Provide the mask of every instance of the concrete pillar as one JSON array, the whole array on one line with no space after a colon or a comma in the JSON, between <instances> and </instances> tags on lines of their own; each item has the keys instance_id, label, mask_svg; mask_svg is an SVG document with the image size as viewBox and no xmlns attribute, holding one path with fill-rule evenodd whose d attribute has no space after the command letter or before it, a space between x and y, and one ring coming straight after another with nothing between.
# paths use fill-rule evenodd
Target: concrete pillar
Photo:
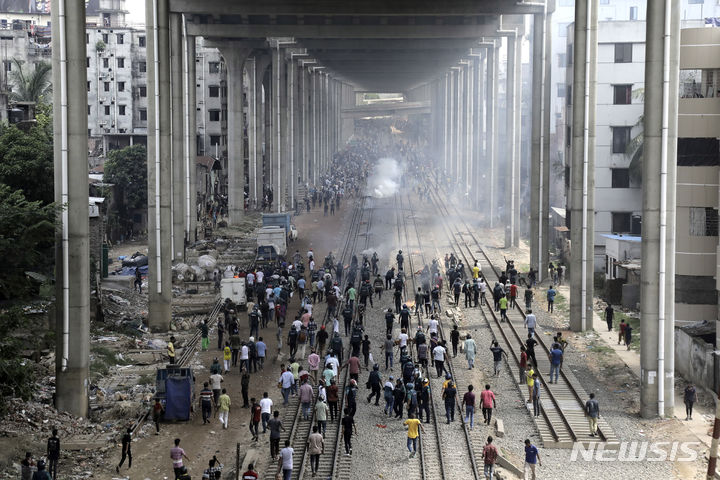
<instances>
[{"instance_id":1,"label":"concrete pillar","mask_svg":"<svg viewBox=\"0 0 720 480\"><path fill-rule=\"evenodd\" d=\"M318 100L317 95L317 76L315 68L310 67L308 78L309 83L308 128L308 167L310 182L316 187L318 180L317 171L317 104Z\"/></svg>"},{"instance_id":2,"label":"concrete pillar","mask_svg":"<svg viewBox=\"0 0 720 480\"><path fill-rule=\"evenodd\" d=\"M52 50L53 100L54 184L55 202L67 205L60 216L61 224L56 233L56 300L55 307L56 329L56 389L55 406L58 410L84 417L88 416L88 388L90 332L90 269L88 192L87 177L87 117L85 16L85 2L58 0L51 4L53 38L57 39Z\"/></svg>"},{"instance_id":3,"label":"concrete pillar","mask_svg":"<svg viewBox=\"0 0 720 480\"><path fill-rule=\"evenodd\" d=\"M286 61L287 80L286 84L287 91L286 95L287 99L287 106L286 110L287 116L287 143L288 163L287 168L288 174L287 178L288 192L287 208L290 210L295 210L295 193L297 182L297 174L295 150L296 146L295 132L296 124L295 116L297 110L295 105L296 97L296 62L291 52Z\"/></svg>"},{"instance_id":4,"label":"concrete pillar","mask_svg":"<svg viewBox=\"0 0 720 480\"><path fill-rule=\"evenodd\" d=\"M515 224L515 211L516 207L514 190L515 186L516 164L515 160L517 147L515 143L516 116L514 114L516 106L516 69L515 65L516 59L516 36L507 36L507 43L506 107L506 120L507 124L506 129L506 148L505 189L504 200L505 248L512 246L514 236Z\"/></svg>"},{"instance_id":5,"label":"concrete pillar","mask_svg":"<svg viewBox=\"0 0 720 480\"><path fill-rule=\"evenodd\" d=\"M498 161L497 156L498 122L497 124L498 110L498 104L497 100L498 92L497 72L499 71L499 44L488 49L487 72L487 108L486 112L487 118L487 140L488 145L487 149L488 167L488 191L490 211L489 214L489 227L494 229L497 207L497 167Z\"/></svg>"},{"instance_id":6,"label":"concrete pillar","mask_svg":"<svg viewBox=\"0 0 720 480\"><path fill-rule=\"evenodd\" d=\"M465 130L465 163L464 172L465 174L463 179L465 187L465 202L470 202L472 198L471 182L473 181L474 173L473 169L474 165L474 117L475 75L474 60L471 58L465 67Z\"/></svg>"},{"instance_id":7,"label":"concrete pillar","mask_svg":"<svg viewBox=\"0 0 720 480\"><path fill-rule=\"evenodd\" d=\"M673 404L665 405L666 398L674 396L674 372L667 367L674 365L674 316L670 314L675 304L669 304L666 294L674 289L674 275L668 275L668 269L674 274L674 242L669 240L674 234L674 219L675 204L667 200L674 200L675 180L676 150L670 148L676 146L676 120L671 121L671 114L677 115L678 89L675 77L679 77L677 38L679 34L679 19L680 2L676 0L648 3L646 29L645 81L643 180L642 272L641 277L641 417L648 418L673 414Z\"/></svg>"},{"instance_id":8,"label":"concrete pillar","mask_svg":"<svg viewBox=\"0 0 720 480\"><path fill-rule=\"evenodd\" d=\"M544 88L543 95L544 106L543 111L543 146L542 182L540 193L540 199L542 203L542 214L540 220L540 233L541 245L539 259L539 272L548 272L550 241L549 221L550 197L550 172L552 165L552 161L550 153L551 107L552 84L551 80L552 62L552 55L548 52L552 52L552 13L547 13L545 20Z\"/></svg>"},{"instance_id":9,"label":"concrete pillar","mask_svg":"<svg viewBox=\"0 0 720 480\"><path fill-rule=\"evenodd\" d=\"M456 122L455 161L455 165L453 177L453 181L456 186L459 183L461 175L463 174L464 146L464 139L465 118L464 113L465 77L463 67L457 67L457 77L456 104L456 108L455 112L456 118Z\"/></svg>"},{"instance_id":10,"label":"concrete pillar","mask_svg":"<svg viewBox=\"0 0 720 480\"><path fill-rule=\"evenodd\" d=\"M444 77L443 96L443 135L442 139L443 153L443 172L446 177L449 170L450 159L451 119L450 95L451 89L451 72L446 72Z\"/></svg>"},{"instance_id":11,"label":"concrete pillar","mask_svg":"<svg viewBox=\"0 0 720 480\"><path fill-rule=\"evenodd\" d=\"M227 80L228 94L227 98L228 170L228 204L229 224L236 226L240 223L244 216L245 170L244 132L245 128L244 111L244 68L245 62L252 50L231 42L226 49L222 47L221 51L227 67Z\"/></svg>"},{"instance_id":12,"label":"concrete pillar","mask_svg":"<svg viewBox=\"0 0 720 480\"><path fill-rule=\"evenodd\" d=\"M184 257L185 229L185 173L184 122L183 93L183 56L182 27L182 16L178 13L170 13L170 48L171 88L170 92L171 98L171 168L172 174L171 193L172 227L171 231L172 245L172 260L182 261Z\"/></svg>"},{"instance_id":13,"label":"concrete pillar","mask_svg":"<svg viewBox=\"0 0 720 480\"><path fill-rule=\"evenodd\" d=\"M570 216L571 229L571 254L570 277L571 284L570 307L570 328L575 331L583 331L591 327L593 284L593 264L594 248L588 248L588 244L594 245L593 233L594 215L592 208L592 198L594 171L594 93L593 64L596 48L596 37L592 31L596 30L597 12L597 2L592 0L588 2L576 2L575 17L573 76L572 147Z\"/></svg>"},{"instance_id":14,"label":"concrete pillar","mask_svg":"<svg viewBox=\"0 0 720 480\"><path fill-rule=\"evenodd\" d=\"M252 138L250 139L253 143L254 159L252 163L254 169L251 183L253 191L251 195L254 208L258 208L262 206L263 188L266 182L268 183L265 173L264 149L268 147L266 141L266 101L264 85L265 73L270 63L270 58L267 54L256 53L254 58L253 83L254 87L252 125Z\"/></svg>"},{"instance_id":15,"label":"concrete pillar","mask_svg":"<svg viewBox=\"0 0 720 480\"><path fill-rule=\"evenodd\" d=\"M541 200L541 192L543 180L542 173L547 160L544 156L543 143L544 123L544 111L543 98L546 78L544 69L545 65L544 59L545 51L545 14L535 14L533 18L532 63L532 85L535 92L543 92L532 96L531 162L530 169L530 233L529 237L530 251L530 266L538 271L538 281L542 281L546 276L546 270L541 269L542 250L548 248L542 241L540 221L543 215L547 216L547 212L543 212L543 204Z\"/></svg>"},{"instance_id":16,"label":"concrete pillar","mask_svg":"<svg viewBox=\"0 0 720 480\"><path fill-rule=\"evenodd\" d=\"M523 109L522 94L522 61L523 41L524 37L521 35L517 37L515 51L515 99L514 103L515 107L514 111L515 115L515 154L514 159L513 192L514 218L513 223L514 227L513 232L513 246L519 247L520 232L526 222L521 220L522 207L521 196L521 180L523 175L522 164L522 155L523 139L524 133L522 129L522 113Z\"/></svg>"},{"instance_id":17,"label":"concrete pillar","mask_svg":"<svg viewBox=\"0 0 720 480\"><path fill-rule=\"evenodd\" d=\"M472 173L472 178L471 183L473 192L472 197L474 208L480 211L485 211L485 201L487 192L483 192L484 186L483 180L487 172L485 169L486 152L484 139L485 123L485 81L484 79L486 54L484 53L473 58L474 66L474 81L473 83L475 91L472 97L473 101L473 135L471 138L473 142Z\"/></svg>"},{"instance_id":18,"label":"concrete pillar","mask_svg":"<svg viewBox=\"0 0 720 480\"><path fill-rule=\"evenodd\" d=\"M329 168L330 163L329 140L328 142L329 132L329 119L330 105L329 82L329 74L325 73L323 77L323 113L322 117L323 123L323 147L324 167L323 172L326 173Z\"/></svg>"},{"instance_id":19,"label":"concrete pillar","mask_svg":"<svg viewBox=\"0 0 720 480\"><path fill-rule=\"evenodd\" d=\"M196 76L196 37L192 36L186 36L186 62L187 67L185 80L187 92L186 102L187 118L186 122L187 164L189 167L189 192L190 196L189 209L189 225L188 240L191 242L197 241L197 187L196 170L197 148L197 118L196 111L197 107Z\"/></svg>"},{"instance_id":20,"label":"concrete pillar","mask_svg":"<svg viewBox=\"0 0 720 480\"><path fill-rule=\"evenodd\" d=\"M272 46L271 107L272 116L271 125L272 136L271 143L271 169L273 173L273 206L275 211L279 213L285 211L285 186L286 178L283 174L283 155L284 151L283 144L283 108L286 92L284 88L284 64L283 57L284 53L281 47L277 43Z\"/></svg>"},{"instance_id":21,"label":"concrete pillar","mask_svg":"<svg viewBox=\"0 0 720 480\"><path fill-rule=\"evenodd\" d=\"M456 167L457 151L456 147L457 141L457 109L458 105L457 98L457 72L455 68L452 68L450 77L449 106L449 135L448 139L449 145L449 162L447 175L453 179L456 174Z\"/></svg>"},{"instance_id":22,"label":"concrete pillar","mask_svg":"<svg viewBox=\"0 0 720 480\"><path fill-rule=\"evenodd\" d=\"M172 283L172 244L170 235L172 222L170 203L171 183L171 141L170 132L171 126L169 8L169 0L159 0L146 3L147 53L148 118L147 132L148 154L148 247L149 273L148 296L148 327L154 331L167 331L170 325L171 315Z\"/></svg>"},{"instance_id":23,"label":"concrete pillar","mask_svg":"<svg viewBox=\"0 0 720 480\"><path fill-rule=\"evenodd\" d=\"M248 205L248 209L256 208L257 204L258 180L258 151L257 147L259 126L257 117L258 113L257 79L256 64L256 56L246 59L246 69L248 73L248 79L249 83L248 92L247 124L248 138L248 188L249 192Z\"/></svg>"}]
</instances>

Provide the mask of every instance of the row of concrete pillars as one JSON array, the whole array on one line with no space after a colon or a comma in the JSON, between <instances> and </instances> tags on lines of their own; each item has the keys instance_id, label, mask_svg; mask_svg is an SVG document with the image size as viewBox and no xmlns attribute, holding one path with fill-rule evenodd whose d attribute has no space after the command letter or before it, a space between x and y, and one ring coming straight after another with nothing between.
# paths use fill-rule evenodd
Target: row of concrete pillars
<instances>
[{"instance_id":1,"label":"row of concrete pillars","mask_svg":"<svg viewBox=\"0 0 720 480\"><path fill-rule=\"evenodd\" d=\"M484 39L462 60L433 83L431 92L433 143L435 156L450 182L457 187L463 201L484 212L487 226L505 225L505 247L519 246L521 225L529 222L531 250L531 266L543 277L548 263L549 175L550 82L547 78L550 68L550 15L538 14L533 17L532 40L532 83L534 87L531 112L532 132L523 132L521 126L521 85L522 29L508 29L498 32L505 38ZM531 133L530 199L521 199L521 147L527 134ZM506 59L504 93L500 94L499 76L501 55ZM499 112L503 114L505 121L503 126L498 123ZM521 218L521 202L529 206Z\"/></svg>"},{"instance_id":2,"label":"row of concrete pillars","mask_svg":"<svg viewBox=\"0 0 720 480\"><path fill-rule=\"evenodd\" d=\"M300 202L301 185L316 184L329 166L337 147L348 138L342 132L341 108L354 102L353 88L333 77L291 41L270 39L259 42L219 44L228 69L228 223L239 224L245 212L245 188L250 208L261 206L264 186L273 189L273 211L284 212ZM171 318L172 262L183 259L186 243L195 239L196 225L195 163L196 159L196 96L195 37L186 34L183 15L170 12L168 0L146 1L148 121L147 127L149 300L148 326L155 331L168 331ZM87 95L83 87L86 83L85 7L81 1L59 0L52 5L53 35L58 41L53 46L55 175L56 201L64 206L56 243L57 327L57 408L85 417L88 409L90 285L87 168Z\"/></svg>"}]
</instances>

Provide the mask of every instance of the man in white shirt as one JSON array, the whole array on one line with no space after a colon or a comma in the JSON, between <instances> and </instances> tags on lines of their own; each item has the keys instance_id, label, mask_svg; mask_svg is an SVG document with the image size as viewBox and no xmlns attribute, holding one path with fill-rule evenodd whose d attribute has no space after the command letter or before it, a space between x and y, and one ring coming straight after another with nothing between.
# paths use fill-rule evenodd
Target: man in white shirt
<instances>
[{"instance_id":1,"label":"man in white shirt","mask_svg":"<svg viewBox=\"0 0 720 480\"><path fill-rule=\"evenodd\" d=\"M263 430L262 433L266 433L267 429L267 424L271 417L273 402L268 396L268 392L264 392L263 397L260 401L261 413Z\"/></svg>"},{"instance_id":2,"label":"man in white shirt","mask_svg":"<svg viewBox=\"0 0 720 480\"><path fill-rule=\"evenodd\" d=\"M408 340L409 336L407 334L405 329L403 328L400 333L398 337L399 346L401 355L402 355L406 352Z\"/></svg>"},{"instance_id":3,"label":"man in white shirt","mask_svg":"<svg viewBox=\"0 0 720 480\"><path fill-rule=\"evenodd\" d=\"M264 273L262 270L258 270L256 274L256 278L258 283L262 283L264 279Z\"/></svg>"},{"instance_id":4,"label":"man in white shirt","mask_svg":"<svg viewBox=\"0 0 720 480\"><path fill-rule=\"evenodd\" d=\"M439 323L437 319L433 316L432 316L428 323L427 331L431 337L433 333L437 334L438 332L438 325Z\"/></svg>"},{"instance_id":5,"label":"man in white shirt","mask_svg":"<svg viewBox=\"0 0 720 480\"><path fill-rule=\"evenodd\" d=\"M526 309L526 316L524 324L527 328L529 336L534 336L535 331L537 324L536 316L533 314L531 309Z\"/></svg>"},{"instance_id":6,"label":"man in white shirt","mask_svg":"<svg viewBox=\"0 0 720 480\"><path fill-rule=\"evenodd\" d=\"M333 355L326 359L325 364L330 364L334 374L336 378L337 377L339 368L339 362L336 356Z\"/></svg>"},{"instance_id":7,"label":"man in white shirt","mask_svg":"<svg viewBox=\"0 0 720 480\"><path fill-rule=\"evenodd\" d=\"M435 361L436 370L438 378L441 378L444 372L444 362L446 358L446 349L442 344L438 344L433 350L433 357Z\"/></svg>"},{"instance_id":8,"label":"man in white shirt","mask_svg":"<svg viewBox=\"0 0 720 480\"><path fill-rule=\"evenodd\" d=\"M309 263L309 269L311 273L314 272L315 268L315 263L314 259L311 259Z\"/></svg>"},{"instance_id":9,"label":"man in white shirt","mask_svg":"<svg viewBox=\"0 0 720 480\"><path fill-rule=\"evenodd\" d=\"M246 276L246 281L247 285L251 287L254 286L255 276L252 272L248 272Z\"/></svg>"},{"instance_id":10,"label":"man in white shirt","mask_svg":"<svg viewBox=\"0 0 720 480\"><path fill-rule=\"evenodd\" d=\"M279 467L282 468L283 475L283 479L286 480L290 479L292 475L293 465L293 459L294 449L290 445L290 440L285 440L285 447L280 451Z\"/></svg>"},{"instance_id":11,"label":"man in white shirt","mask_svg":"<svg viewBox=\"0 0 720 480\"><path fill-rule=\"evenodd\" d=\"M215 405L217 408L217 403L219 399L221 392L221 388L222 390L221 384L225 379L218 373L217 373L210 376L210 383L213 394Z\"/></svg>"},{"instance_id":12,"label":"man in white shirt","mask_svg":"<svg viewBox=\"0 0 720 480\"><path fill-rule=\"evenodd\" d=\"M246 343L243 343L240 354L240 370L242 371L244 367L245 369L249 370L249 349Z\"/></svg>"}]
</instances>

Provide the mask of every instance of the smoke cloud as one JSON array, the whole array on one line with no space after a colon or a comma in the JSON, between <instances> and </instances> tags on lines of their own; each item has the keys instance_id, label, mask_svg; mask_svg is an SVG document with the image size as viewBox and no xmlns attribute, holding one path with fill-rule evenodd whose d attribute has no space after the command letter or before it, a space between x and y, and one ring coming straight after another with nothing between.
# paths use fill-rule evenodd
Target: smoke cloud
<instances>
[{"instance_id":1,"label":"smoke cloud","mask_svg":"<svg viewBox=\"0 0 720 480\"><path fill-rule=\"evenodd\" d=\"M377 198L385 198L393 196L398 190L400 186L401 177L403 173L403 169L399 162L392 158L380 158L373 173L368 180L368 195Z\"/></svg>"}]
</instances>

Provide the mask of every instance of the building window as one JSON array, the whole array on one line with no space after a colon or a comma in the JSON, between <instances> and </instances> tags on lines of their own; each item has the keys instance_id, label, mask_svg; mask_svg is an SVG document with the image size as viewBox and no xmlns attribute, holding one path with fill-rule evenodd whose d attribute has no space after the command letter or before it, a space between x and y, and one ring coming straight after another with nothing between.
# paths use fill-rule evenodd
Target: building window
<instances>
[{"instance_id":1,"label":"building window","mask_svg":"<svg viewBox=\"0 0 720 480\"><path fill-rule=\"evenodd\" d=\"M220 73L220 63L218 62L209 62L208 66L209 70L209 73L213 74L217 74Z\"/></svg>"},{"instance_id":2,"label":"building window","mask_svg":"<svg viewBox=\"0 0 720 480\"><path fill-rule=\"evenodd\" d=\"M104 106L104 115L108 116L109 114L110 116L110 106Z\"/></svg>"},{"instance_id":3,"label":"building window","mask_svg":"<svg viewBox=\"0 0 720 480\"><path fill-rule=\"evenodd\" d=\"M210 138L210 142L211 146L221 145L220 144L220 136L218 135L211 135Z\"/></svg>"},{"instance_id":4,"label":"building window","mask_svg":"<svg viewBox=\"0 0 720 480\"><path fill-rule=\"evenodd\" d=\"M568 107L572 105L572 92L573 86L569 83L566 87L566 106L568 106Z\"/></svg>"},{"instance_id":5,"label":"building window","mask_svg":"<svg viewBox=\"0 0 720 480\"><path fill-rule=\"evenodd\" d=\"M612 188L630 188L629 173L629 168L611 168L612 176Z\"/></svg>"},{"instance_id":6,"label":"building window","mask_svg":"<svg viewBox=\"0 0 720 480\"><path fill-rule=\"evenodd\" d=\"M566 66L569 66L573 64L573 44L568 44L566 50Z\"/></svg>"},{"instance_id":7,"label":"building window","mask_svg":"<svg viewBox=\"0 0 720 480\"><path fill-rule=\"evenodd\" d=\"M90 57L86 57L86 68L89 68L90 66Z\"/></svg>"},{"instance_id":8,"label":"building window","mask_svg":"<svg viewBox=\"0 0 720 480\"><path fill-rule=\"evenodd\" d=\"M220 95L220 87L218 86L209 86L209 96L212 97L219 97Z\"/></svg>"},{"instance_id":9,"label":"building window","mask_svg":"<svg viewBox=\"0 0 720 480\"><path fill-rule=\"evenodd\" d=\"M570 23L565 22L562 22L558 23L558 36L563 38L567 36L568 32L567 32L569 24Z\"/></svg>"},{"instance_id":10,"label":"building window","mask_svg":"<svg viewBox=\"0 0 720 480\"><path fill-rule=\"evenodd\" d=\"M618 105L628 105L632 103L632 85L613 85L613 104Z\"/></svg>"},{"instance_id":11,"label":"building window","mask_svg":"<svg viewBox=\"0 0 720 480\"><path fill-rule=\"evenodd\" d=\"M109 34L102 34L102 39L103 43L108 44L109 42Z\"/></svg>"},{"instance_id":12,"label":"building window","mask_svg":"<svg viewBox=\"0 0 720 480\"><path fill-rule=\"evenodd\" d=\"M216 121L220 121L220 110L209 110L209 121L214 122Z\"/></svg>"},{"instance_id":13,"label":"building window","mask_svg":"<svg viewBox=\"0 0 720 480\"><path fill-rule=\"evenodd\" d=\"M123 116L126 115L126 107L125 105L121 105L117 108L119 108L119 110L118 114Z\"/></svg>"},{"instance_id":14,"label":"building window","mask_svg":"<svg viewBox=\"0 0 720 480\"><path fill-rule=\"evenodd\" d=\"M571 146L572 138L572 130L571 126L566 126L566 146L569 147Z\"/></svg>"},{"instance_id":15,"label":"building window","mask_svg":"<svg viewBox=\"0 0 720 480\"><path fill-rule=\"evenodd\" d=\"M117 44L124 44L124 34L120 33L121 34L117 34L116 38Z\"/></svg>"},{"instance_id":16,"label":"building window","mask_svg":"<svg viewBox=\"0 0 720 480\"><path fill-rule=\"evenodd\" d=\"M123 81L119 81L121 82L117 82L117 88L118 92L124 92L125 90L125 82Z\"/></svg>"},{"instance_id":17,"label":"building window","mask_svg":"<svg viewBox=\"0 0 720 480\"><path fill-rule=\"evenodd\" d=\"M145 36L142 36L138 37L138 46L141 47L145 47L146 45L146 38Z\"/></svg>"},{"instance_id":18,"label":"building window","mask_svg":"<svg viewBox=\"0 0 720 480\"><path fill-rule=\"evenodd\" d=\"M138 90L139 90L139 96L142 97L147 97L147 87L145 86L140 86Z\"/></svg>"},{"instance_id":19,"label":"building window","mask_svg":"<svg viewBox=\"0 0 720 480\"><path fill-rule=\"evenodd\" d=\"M90 92L91 88L91 83L89 80L87 83L87 91Z\"/></svg>"},{"instance_id":20,"label":"building window","mask_svg":"<svg viewBox=\"0 0 720 480\"><path fill-rule=\"evenodd\" d=\"M139 72L144 73L146 72L146 62L139 62Z\"/></svg>"},{"instance_id":21,"label":"building window","mask_svg":"<svg viewBox=\"0 0 720 480\"><path fill-rule=\"evenodd\" d=\"M105 92L109 92L110 90L110 82L104 82L104 86L103 88Z\"/></svg>"},{"instance_id":22,"label":"building window","mask_svg":"<svg viewBox=\"0 0 720 480\"><path fill-rule=\"evenodd\" d=\"M630 141L631 127L622 126L620 127L612 127L613 140L612 153L617 154L622 154L626 153L627 147Z\"/></svg>"},{"instance_id":23,"label":"building window","mask_svg":"<svg viewBox=\"0 0 720 480\"><path fill-rule=\"evenodd\" d=\"M710 207L693 207L689 209L690 211L689 234L692 236L718 236L718 210Z\"/></svg>"},{"instance_id":24,"label":"building window","mask_svg":"<svg viewBox=\"0 0 720 480\"><path fill-rule=\"evenodd\" d=\"M102 67L105 68L109 68L109 58L103 58L102 61Z\"/></svg>"},{"instance_id":25,"label":"building window","mask_svg":"<svg viewBox=\"0 0 720 480\"><path fill-rule=\"evenodd\" d=\"M118 57L117 60L117 68L124 68L125 66L125 58L123 57Z\"/></svg>"},{"instance_id":26,"label":"building window","mask_svg":"<svg viewBox=\"0 0 720 480\"><path fill-rule=\"evenodd\" d=\"M632 6L631 5L630 10L629 20L634 21L634 20L638 20L638 7L636 6Z\"/></svg>"},{"instance_id":27,"label":"building window","mask_svg":"<svg viewBox=\"0 0 720 480\"><path fill-rule=\"evenodd\" d=\"M565 53L559 53L557 57L558 57L558 65L556 65L560 68L565 68L567 65L567 54Z\"/></svg>"},{"instance_id":28,"label":"building window","mask_svg":"<svg viewBox=\"0 0 720 480\"><path fill-rule=\"evenodd\" d=\"M86 44L89 44L90 37L88 33L86 33Z\"/></svg>"},{"instance_id":29,"label":"building window","mask_svg":"<svg viewBox=\"0 0 720 480\"><path fill-rule=\"evenodd\" d=\"M632 63L632 43L616 43L614 46L615 52L614 59L614 63Z\"/></svg>"},{"instance_id":30,"label":"building window","mask_svg":"<svg viewBox=\"0 0 720 480\"><path fill-rule=\"evenodd\" d=\"M90 115L91 115L91 107L89 104L87 107L87 114Z\"/></svg>"},{"instance_id":31,"label":"building window","mask_svg":"<svg viewBox=\"0 0 720 480\"><path fill-rule=\"evenodd\" d=\"M612 233L629 233L631 230L631 212L612 212Z\"/></svg>"},{"instance_id":32,"label":"building window","mask_svg":"<svg viewBox=\"0 0 720 480\"><path fill-rule=\"evenodd\" d=\"M559 98L563 98L565 97L566 89L566 85L562 83L558 83L557 86L557 97Z\"/></svg>"},{"instance_id":33,"label":"building window","mask_svg":"<svg viewBox=\"0 0 720 480\"><path fill-rule=\"evenodd\" d=\"M147 121L147 110L145 109L139 109L140 119L140 121Z\"/></svg>"}]
</instances>

